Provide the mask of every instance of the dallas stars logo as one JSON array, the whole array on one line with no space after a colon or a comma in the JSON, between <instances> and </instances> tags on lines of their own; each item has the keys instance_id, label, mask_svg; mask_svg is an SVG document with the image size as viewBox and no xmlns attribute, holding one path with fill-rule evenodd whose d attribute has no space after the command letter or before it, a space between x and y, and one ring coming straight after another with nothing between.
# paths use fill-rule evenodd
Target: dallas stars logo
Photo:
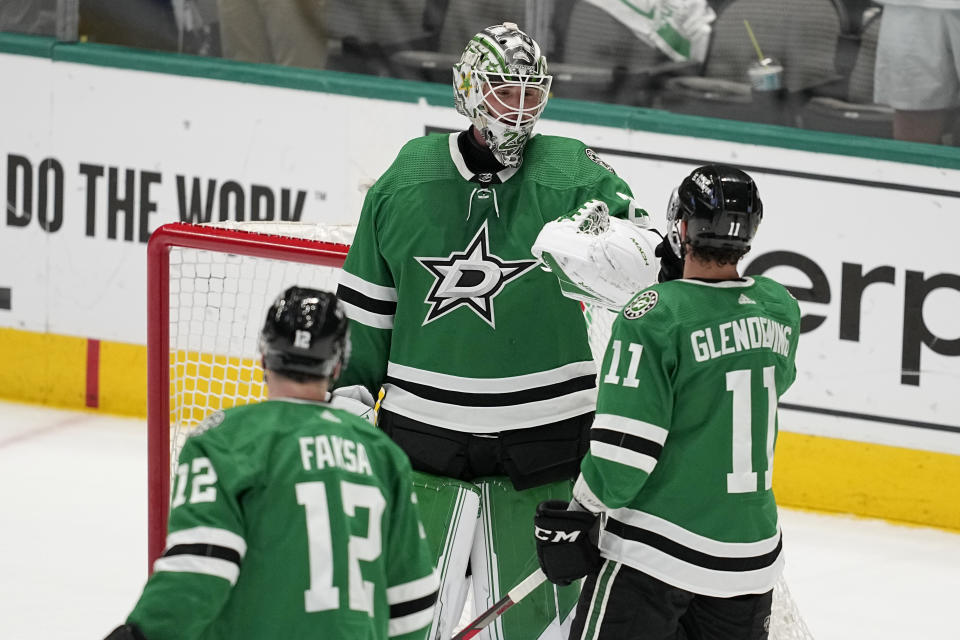
<instances>
[{"instance_id":1,"label":"dallas stars logo","mask_svg":"<svg viewBox=\"0 0 960 640\"><path fill-rule=\"evenodd\" d=\"M489 252L488 224L485 221L463 252L451 252L447 258L416 257L417 261L434 276L435 281L425 300L430 306L423 326L461 306L466 306L495 329L493 300L503 289L506 283L524 274L537 264L537 260L524 260L506 261Z\"/></svg>"},{"instance_id":2,"label":"dallas stars logo","mask_svg":"<svg viewBox=\"0 0 960 640\"><path fill-rule=\"evenodd\" d=\"M464 91L465 95L469 96L472 88L471 75L472 73L468 72L462 75L462 81L458 88L463 91Z\"/></svg>"}]
</instances>

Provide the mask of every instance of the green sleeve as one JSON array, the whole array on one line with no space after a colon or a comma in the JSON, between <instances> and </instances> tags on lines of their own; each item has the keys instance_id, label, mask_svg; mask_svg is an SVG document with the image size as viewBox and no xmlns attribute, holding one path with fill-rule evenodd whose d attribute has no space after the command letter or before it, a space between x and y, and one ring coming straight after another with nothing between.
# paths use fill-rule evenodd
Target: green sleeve
<instances>
[{"instance_id":1,"label":"green sleeve","mask_svg":"<svg viewBox=\"0 0 960 640\"><path fill-rule=\"evenodd\" d=\"M199 637L220 612L225 604L236 581L246 548L243 523L235 489L229 488L230 480L220 474L227 473L238 462L213 439L191 436L180 453L173 490L166 551L157 562L140 598L127 621L137 625L148 640L191 640Z\"/></svg>"},{"instance_id":2,"label":"green sleeve","mask_svg":"<svg viewBox=\"0 0 960 640\"><path fill-rule=\"evenodd\" d=\"M384 197L375 186L365 198L355 237L347 256L337 295L344 304L349 319L351 347L350 359L336 386L364 385L375 398L385 377L391 342L397 295L393 276L381 252L378 225L379 214L386 209L389 198Z\"/></svg>"},{"instance_id":3,"label":"green sleeve","mask_svg":"<svg viewBox=\"0 0 960 640\"><path fill-rule=\"evenodd\" d=\"M675 321L667 308L657 308L639 318L629 319L624 315L642 296L649 295L648 290L637 295L620 314L615 322L599 376L598 402L596 415L591 430L591 446L581 465L581 475L573 492L578 501L595 511L615 509L628 505L637 496L655 467L670 429L674 398L674 382L677 358L669 333Z\"/></svg>"},{"instance_id":4,"label":"green sleeve","mask_svg":"<svg viewBox=\"0 0 960 640\"><path fill-rule=\"evenodd\" d=\"M426 640L433 617L434 606L439 586L439 579L434 569L427 545L425 532L420 519L413 488L411 467L405 456L398 451L399 467L394 484L393 511L387 549L387 596L390 609L389 637L404 640Z\"/></svg>"},{"instance_id":5,"label":"green sleeve","mask_svg":"<svg viewBox=\"0 0 960 640\"><path fill-rule=\"evenodd\" d=\"M586 156L578 161L585 164L591 177L588 183L580 188L576 200L578 208L564 214L573 215L585 203L591 200L601 200L608 206L610 216L629 220L642 227L652 226L649 215L646 210L638 206L630 186L607 165L595 166Z\"/></svg>"},{"instance_id":6,"label":"green sleeve","mask_svg":"<svg viewBox=\"0 0 960 640\"><path fill-rule=\"evenodd\" d=\"M610 216L629 220L643 227L650 226L650 217L647 211L637 205L632 191L627 183L613 173L607 173L601 176L594 187L597 194L593 197L604 201L609 208Z\"/></svg>"}]
</instances>

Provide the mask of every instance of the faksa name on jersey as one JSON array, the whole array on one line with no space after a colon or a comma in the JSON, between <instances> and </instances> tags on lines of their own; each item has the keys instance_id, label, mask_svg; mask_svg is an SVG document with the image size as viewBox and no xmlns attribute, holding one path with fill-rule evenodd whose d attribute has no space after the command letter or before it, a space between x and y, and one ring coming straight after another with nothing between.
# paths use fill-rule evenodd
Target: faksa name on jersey
<instances>
[{"instance_id":1,"label":"faksa name on jersey","mask_svg":"<svg viewBox=\"0 0 960 640\"><path fill-rule=\"evenodd\" d=\"M321 470L330 467L336 467L354 473L373 475L368 455L363 444L352 440L334 435L329 436L321 434L315 436L299 437L299 448L304 471Z\"/></svg>"}]
</instances>

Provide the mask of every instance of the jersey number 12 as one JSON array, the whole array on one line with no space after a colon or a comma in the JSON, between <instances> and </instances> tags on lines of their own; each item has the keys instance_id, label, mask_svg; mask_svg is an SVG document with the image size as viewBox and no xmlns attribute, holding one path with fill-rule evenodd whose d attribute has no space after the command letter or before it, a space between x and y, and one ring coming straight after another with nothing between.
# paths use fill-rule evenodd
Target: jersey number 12
<instances>
[{"instance_id":1,"label":"jersey number 12","mask_svg":"<svg viewBox=\"0 0 960 640\"><path fill-rule=\"evenodd\" d=\"M315 612L341 608L341 587L334 585L334 564L339 559L333 558L333 544L331 530L331 515L342 517L356 517L356 509L368 509L366 537L350 536L348 541L347 576L348 605L351 610L364 611L373 616L373 583L362 579L359 562L376 560L381 555L381 518L387 503L377 487L341 481L339 485L344 514L330 514L326 483L320 481L298 483L296 487L297 503L305 507L309 558L310 588L304 592L306 612Z\"/></svg>"}]
</instances>

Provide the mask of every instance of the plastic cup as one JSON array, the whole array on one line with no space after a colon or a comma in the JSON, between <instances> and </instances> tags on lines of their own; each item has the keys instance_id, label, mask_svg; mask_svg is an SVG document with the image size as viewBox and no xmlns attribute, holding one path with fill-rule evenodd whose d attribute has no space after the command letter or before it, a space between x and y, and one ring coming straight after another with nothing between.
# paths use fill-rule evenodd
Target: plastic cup
<instances>
[{"instance_id":1,"label":"plastic cup","mask_svg":"<svg viewBox=\"0 0 960 640\"><path fill-rule=\"evenodd\" d=\"M765 58L761 60L753 63L748 69L748 74L753 91L775 91L781 89L783 85L783 68L777 60L770 58Z\"/></svg>"}]
</instances>

